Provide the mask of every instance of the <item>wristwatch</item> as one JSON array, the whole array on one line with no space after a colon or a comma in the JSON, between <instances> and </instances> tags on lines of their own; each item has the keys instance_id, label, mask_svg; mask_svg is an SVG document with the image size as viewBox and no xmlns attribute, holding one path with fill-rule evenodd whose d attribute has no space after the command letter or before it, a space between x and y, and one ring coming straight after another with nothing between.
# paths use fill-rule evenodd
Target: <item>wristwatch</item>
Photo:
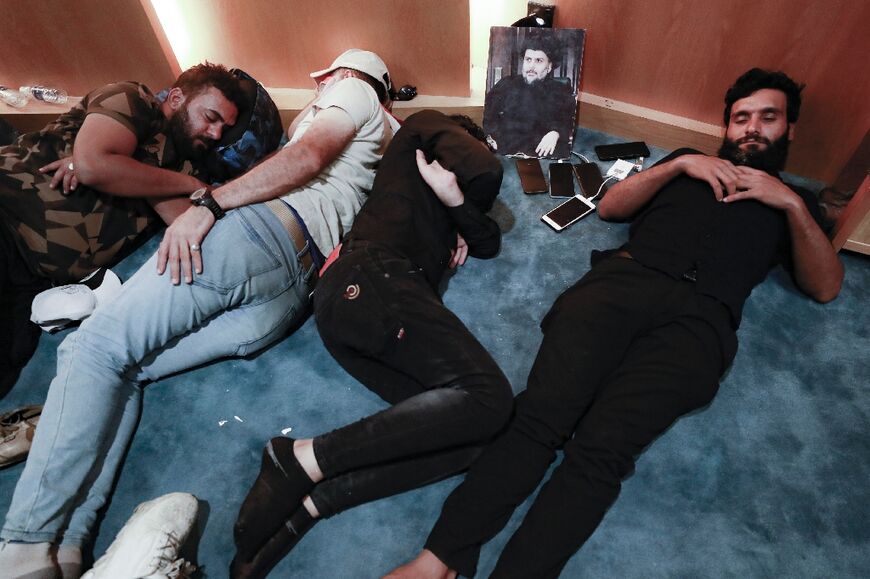
<instances>
[{"instance_id":1,"label":"wristwatch","mask_svg":"<svg viewBox=\"0 0 870 579\"><path fill-rule=\"evenodd\" d=\"M191 203L196 206L204 206L212 212L216 219L220 219L225 215L224 211L213 197L211 193L211 189L207 187L203 187L194 191L190 196Z\"/></svg>"}]
</instances>

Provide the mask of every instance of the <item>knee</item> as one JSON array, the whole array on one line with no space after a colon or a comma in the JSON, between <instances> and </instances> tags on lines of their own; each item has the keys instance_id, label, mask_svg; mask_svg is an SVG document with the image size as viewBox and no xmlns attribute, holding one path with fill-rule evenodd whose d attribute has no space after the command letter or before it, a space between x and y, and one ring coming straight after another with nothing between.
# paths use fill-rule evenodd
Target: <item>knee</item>
<instances>
[{"instance_id":1,"label":"knee","mask_svg":"<svg viewBox=\"0 0 870 579\"><path fill-rule=\"evenodd\" d=\"M595 431L581 430L565 447L565 467L596 483L593 488L606 489L604 493L608 495L619 490L622 481L635 470L635 452L627 448L628 445L624 444L619 433L602 429Z\"/></svg>"},{"instance_id":2,"label":"knee","mask_svg":"<svg viewBox=\"0 0 870 579\"><path fill-rule=\"evenodd\" d=\"M512 416L514 408L514 399L512 390L508 381L502 377L487 377L477 385L466 389L477 403L478 410L477 415L481 430L489 437L495 436L508 422Z\"/></svg>"}]
</instances>

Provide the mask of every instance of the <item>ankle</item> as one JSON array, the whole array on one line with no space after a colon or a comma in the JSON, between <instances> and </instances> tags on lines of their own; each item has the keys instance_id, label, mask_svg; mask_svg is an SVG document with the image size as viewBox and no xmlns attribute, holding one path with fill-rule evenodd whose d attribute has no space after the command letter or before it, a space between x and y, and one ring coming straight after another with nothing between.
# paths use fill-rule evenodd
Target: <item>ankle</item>
<instances>
[{"instance_id":1,"label":"ankle","mask_svg":"<svg viewBox=\"0 0 870 579\"><path fill-rule=\"evenodd\" d=\"M309 495L304 498L303 503L304 508L313 519L318 519L320 516L318 509Z\"/></svg>"},{"instance_id":2,"label":"ankle","mask_svg":"<svg viewBox=\"0 0 870 579\"><path fill-rule=\"evenodd\" d=\"M296 459L307 475L312 482L317 483L323 480L324 476L320 468L314 453L313 444L313 439L299 439L294 441L293 450Z\"/></svg>"},{"instance_id":3,"label":"ankle","mask_svg":"<svg viewBox=\"0 0 870 579\"><path fill-rule=\"evenodd\" d=\"M0 545L0 578L14 578L32 574L37 577L40 572L47 573L57 569L53 556L54 546L48 542L31 543L21 542L3 541Z\"/></svg>"}]
</instances>

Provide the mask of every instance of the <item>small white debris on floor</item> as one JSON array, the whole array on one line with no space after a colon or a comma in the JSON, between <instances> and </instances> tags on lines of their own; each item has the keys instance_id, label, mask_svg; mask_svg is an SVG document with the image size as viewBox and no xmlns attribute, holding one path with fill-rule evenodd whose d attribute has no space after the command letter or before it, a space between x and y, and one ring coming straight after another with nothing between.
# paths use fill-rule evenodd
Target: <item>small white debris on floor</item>
<instances>
[{"instance_id":1,"label":"small white debris on floor","mask_svg":"<svg viewBox=\"0 0 870 579\"><path fill-rule=\"evenodd\" d=\"M286 435L292 431L292 427L288 427L281 430L281 434L286 436Z\"/></svg>"},{"instance_id":2,"label":"small white debris on floor","mask_svg":"<svg viewBox=\"0 0 870 579\"><path fill-rule=\"evenodd\" d=\"M243 419L236 415L235 414L233 418L237 421L241 423L245 422L244 421Z\"/></svg>"},{"instance_id":3,"label":"small white debris on floor","mask_svg":"<svg viewBox=\"0 0 870 579\"><path fill-rule=\"evenodd\" d=\"M222 427L229 421L225 420L219 420L218 423L219 427Z\"/></svg>"}]
</instances>

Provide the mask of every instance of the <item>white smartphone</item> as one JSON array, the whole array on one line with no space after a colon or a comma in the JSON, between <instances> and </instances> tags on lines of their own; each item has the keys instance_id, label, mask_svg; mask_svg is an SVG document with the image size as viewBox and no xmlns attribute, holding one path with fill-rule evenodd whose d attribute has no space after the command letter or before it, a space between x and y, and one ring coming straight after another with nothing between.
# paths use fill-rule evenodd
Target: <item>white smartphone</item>
<instances>
[{"instance_id":1,"label":"white smartphone","mask_svg":"<svg viewBox=\"0 0 870 579\"><path fill-rule=\"evenodd\" d=\"M541 217L542 220L557 231L561 231L581 218L595 210L595 205L584 197L576 194L575 196L559 205Z\"/></svg>"}]
</instances>

